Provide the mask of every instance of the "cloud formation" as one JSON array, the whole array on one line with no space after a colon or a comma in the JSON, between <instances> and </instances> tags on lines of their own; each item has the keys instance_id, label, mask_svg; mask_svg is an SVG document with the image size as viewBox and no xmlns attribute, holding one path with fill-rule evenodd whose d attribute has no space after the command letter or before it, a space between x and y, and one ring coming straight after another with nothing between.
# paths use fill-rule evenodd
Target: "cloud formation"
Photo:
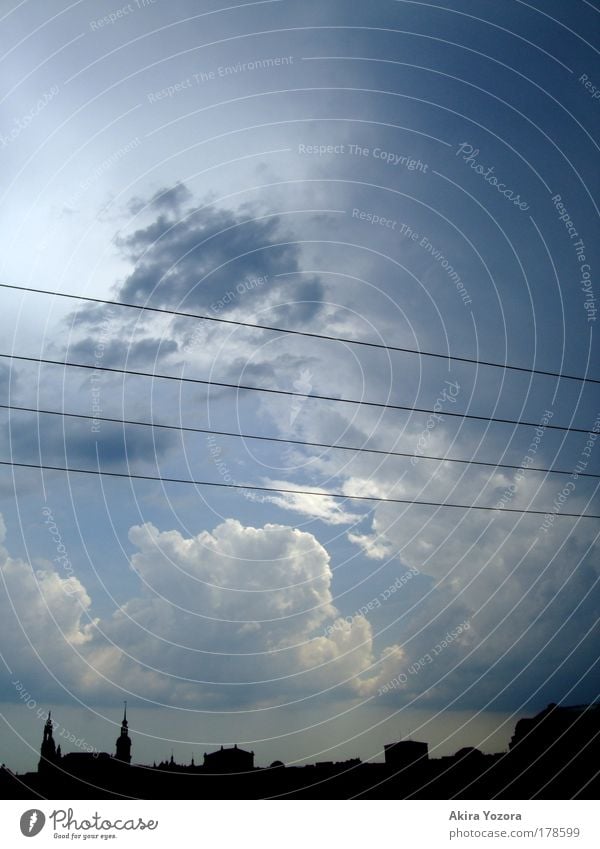
<instances>
[{"instance_id":1,"label":"cloud formation","mask_svg":"<svg viewBox=\"0 0 600 849\"><path fill-rule=\"evenodd\" d=\"M299 321L308 321L320 311L323 289L317 277L310 275L290 285L278 276L294 274L302 268L300 246L292 234L286 230L281 216L264 214L248 206L236 210L219 207L209 202L191 205L184 211L181 204L192 197L189 190L180 183L155 194L146 205L136 201L137 216L150 219L126 235L116 237L116 244L134 268L117 290L119 299L129 302L190 311L198 310L218 314L231 312L241 308L251 314L258 305L263 309L281 302L289 313Z\"/></svg>"},{"instance_id":2,"label":"cloud formation","mask_svg":"<svg viewBox=\"0 0 600 849\"><path fill-rule=\"evenodd\" d=\"M135 550L130 565L140 580L140 592L106 618L91 618L92 601L77 578L63 578L53 569L33 571L24 561L12 560L4 550L1 570L6 584L1 607L13 610L38 652L59 681L83 698L106 696L113 686L162 703L220 707L266 707L328 691L332 696L369 697L396 670L402 651L396 644L376 654L369 620L360 614L341 621L332 600L329 555L312 535L287 526L270 524L260 528L247 527L232 519L190 538L175 530L161 531L149 523L132 527L129 536ZM36 666L27 646L18 650L19 669ZM47 633L57 635L49 649Z\"/></svg>"}]
</instances>

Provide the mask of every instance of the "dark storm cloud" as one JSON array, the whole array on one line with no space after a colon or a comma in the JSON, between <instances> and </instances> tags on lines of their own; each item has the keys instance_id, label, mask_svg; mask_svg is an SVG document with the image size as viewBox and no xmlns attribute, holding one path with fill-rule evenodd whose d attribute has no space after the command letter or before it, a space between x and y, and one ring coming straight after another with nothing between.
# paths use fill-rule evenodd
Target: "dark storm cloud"
<instances>
[{"instance_id":1,"label":"dark storm cloud","mask_svg":"<svg viewBox=\"0 0 600 849\"><path fill-rule=\"evenodd\" d=\"M145 218L143 226L126 236L116 238L116 244L135 267L123 283L115 286L113 298L119 302L208 314L216 318L234 315L251 322L287 325L296 328L308 325L323 308L323 285L316 275L301 275L300 245L294 243L298 235L283 230L279 216L259 217L248 207L236 211L198 205L183 213L182 209L192 195L181 182L155 193L148 201L136 198L130 211L139 211ZM180 353L213 345L213 331L219 334L214 343L221 344L221 326L178 317L164 327L166 336L156 338L157 313L129 310L119 306L89 304L68 317L71 339L79 328L85 335L76 335L67 352L71 360L100 364L104 366L149 370ZM272 368L257 363L252 366L256 378L273 380ZM244 364L233 363L219 375L221 379L233 378ZM271 336L253 332L251 342L253 347L269 340ZM250 370L246 365L245 378L249 381ZM142 332L148 332L150 338L141 338Z\"/></svg>"},{"instance_id":2,"label":"dark storm cloud","mask_svg":"<svg viewBox=\"0 0 600 849\"><path fill-rule=\"evenodd\" d=\"M318 278L282 282L277 275L294 273L300 271L300 247L294 243L298 236L283 230L279 216L258 217L254 210L233 211L204 205L193 208L182 217L169 214L177 212L182 198L188 190L180 183L171 189L159 192L151 201L151 209L157 213L153 221L127 236L117 238L116 243L128 258L135 263L135 268L118 290L119 299L134 303L188 310L198 309L224 313L247 305L249 295L257 296L260 300L292 302L301 304L298 312L291 306L286 307L296 320L306 321L314 317L321 307L323 288Z\"/></svg>"},{"instance_id":3,"label":"dark storm cloud","mask_svg":"<svg viewBox=\"0 0 600 849\"><path fill-rule=\"evenodd\" d=\"M151 369L154 363L177 351L178 345L174 340L149 338L138 340L119 339L112 337L107 342L102 344L102 356L98 357L98 340L93 337L88 337L77 342L69 347L69 356L72 360L110 367L121 367L145 369Z\"/></svg>"},{"instance_id":4,"label":"dark storm cloud","mask_svg":"<svg viewBox=\"0 0 600 849\"><path fill-rule=\"evenodd\" d=\"M512 579L511 589L502 588L499 578L480 573L477 580L486 580L495 586L495 609L488 605L477 608L465 591L459 594L455 585L445 584L437 587L410 617L410 631L416 635L405 646L405 657L396 677L381 692L382 702L396 706L415 696L435 708L477 709L484 705L491 710L511 710L526 703L533 692L534 705L541 709L559 693L573 691L569 698L573 702L592 702L597 697L597 684L590 666L590 652L597 626L598 610L593 590L597 582L597 551L594 547L586 554L585 547L571 540L565 545L565 562L557 562L547 575L537 575L535 593L527 593L527 581L522 581L520 591L514 595L512 587L520 581L518 572ZM531 563L536 572L544 569ZM393 615L391 604L385 612Z\"/></svg>"},{"instance_id":5,"label":"dark storm cloud","mask_svg":"<svg viewBox=\"0 0 600 849\"><path fill-rule=\"evenodd\" d=\"M32 415L13 414L10 425L6 422L2 428L3 443L8 444L10 428L10 446L15 461L56 465L82 466L88 468L99 468L123 471L127 471L129 464L138 463L152 463L165 455L176 440L169 431L159 430L153 432L151 428L119 425L104 422L94 425L93 420L81 421L43 415L38 418Z\"/></svg>"}]
</instances>

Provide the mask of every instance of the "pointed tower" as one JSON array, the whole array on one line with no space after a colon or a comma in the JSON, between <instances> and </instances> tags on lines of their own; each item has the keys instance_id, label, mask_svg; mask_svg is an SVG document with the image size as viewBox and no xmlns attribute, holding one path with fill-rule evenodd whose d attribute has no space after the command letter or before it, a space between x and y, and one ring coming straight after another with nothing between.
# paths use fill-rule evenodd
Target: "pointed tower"
<instances>
[{"instance_id":1,"label":"pointed tower","mask_svg":"<svg viewBox=\"0 0 600 849\"><path fill-rule=\"evenodd\" d=\"M131 761L131 740L128 734L128 724L126 714L126 701L124 704L124 714L121 726L121 730L119 738L116 741L116 752L115 757L116 759L129 764Z\"/></svg>"},{"instance_id":2,"label":"pointed tower","mask_svg":"<svg viewBox=\"0 0 600 849\"><path fill-rule=\"evenodd\" d=\"M43 736L40 752L40 759L38 765L38 772L44 773L51 769L61 755L57 754L55 742L53 738L53 724L51 718L51 711L49 711L47 720L44 727Z\"/></svg>"}]
</instances>

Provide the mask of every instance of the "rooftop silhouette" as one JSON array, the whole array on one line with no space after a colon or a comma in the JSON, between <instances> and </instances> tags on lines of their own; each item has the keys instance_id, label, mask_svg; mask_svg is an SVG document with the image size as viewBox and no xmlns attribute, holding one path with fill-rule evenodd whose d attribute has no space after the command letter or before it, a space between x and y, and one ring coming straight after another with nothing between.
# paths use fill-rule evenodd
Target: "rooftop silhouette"
<instances>
[{"instance_id":1,"label":"rooftop silhouette","mask_svg":"<svg viewBox=\"0 0 600 849\"><path fill-rule=\"evenodd\" d=\"M115 743L115 752L72 752L63 755L53 738L53 723L50 712L44 726L37 772L17 774L3 765L0 771L0 790L3 798L180 798L369 798L463 799L596 798L600 789L600 705L561 706L552 704L532 718L519 719L507 751L488 755L473 747L464 747L450 757L430 758L427 742L404 740L384 745L384 762L362 762L358 757L344 762L325 761L313 765L289 766L277 760L267 767L255 766L253 753L235 745L204 753L202 765L196 764L193 756L188 764L176 763L173 757L153 766L132 763L132 746L125 704L120 734Z\"/></svg>"}]
</instances>

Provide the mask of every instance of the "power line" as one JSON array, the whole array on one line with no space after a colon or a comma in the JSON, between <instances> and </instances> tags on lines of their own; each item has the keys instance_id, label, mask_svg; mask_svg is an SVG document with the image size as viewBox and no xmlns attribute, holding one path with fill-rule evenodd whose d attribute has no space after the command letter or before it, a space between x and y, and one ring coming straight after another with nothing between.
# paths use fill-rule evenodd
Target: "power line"
<instances>
[{"instance_id":1,"label":"power line","mask_svg":"<svg viewBox=\"0 0 600 849\"><path fill-rule=\"evenodd\" d=\"M170 483L189 484L197 486L256 491L283 494L305 495L350 500L386 503L406 504L433 507L443 507L468 510L475 510L522 514L547 515L549 511L461 504L446 502L436 502L407 499L352 495L341 493L270 487L263 486L167 477L78 468L0 460L0 465L31 469L103 476ZM556 516L581 519L600 519L600 515L568 513L557 513Z\"/></svg>"},{"instance_id":2,"label":"power line","mask_svg":"<svg viewBox=\"0 0 600 849\"><path fill-rule=\"evenodd\" d=\"M431 414L442 414L441 411L418 407L363 400L343 398L332 396L255 386L179 376L97 365L10 354L0 353L1 358L83 369L180 382L206 386L264 393L290 397L297 397L341 403L367 407ZM540 427L539 423L535 422L455 412L443 410L443 416L520 426ZM589 429L547 424L545 428L561 431L588 434Z\"/></svg>"},{"instance_id":3,"label":"power line","mask_svg":"<svg viewBox=\"0 0 600 849\"><path fill-rule=\"evenodd\" d=\"M59 292L38 288L19 286L0 282L0 287L20 291L131 309L194 319L272 332L281 333L378 349L390 352L407 353L420 356L527 373L596 384L600 384L600 378L571 375L564 373L453 355L427 351L406 347L397 346L312 332L254 323L197 313L193 313L164 308L155 307Z\"/></svg>"},{"instance_id":4,"label":"power line","mask_svg":"<svg viewBox=\"0 0 600 849\"><path fill-rule=\"evenodd\" d=\"M571 475L573 471L549 468L545 468L453 458L418 454L357 446L351 446L335 443L324 443L277 437L242 433L187 426L101 416L4 404L0 404L0 409L80 419L132 426L140 426L177 431L261 441L309 447L350 451L357 453L366 453L390 457L412 458L416 456L420 459L433 461L473 465L502 469L521 470L549 474ZM600 478L600 474L579 472L578 477Z\"/></svg>"}]
</instances>

